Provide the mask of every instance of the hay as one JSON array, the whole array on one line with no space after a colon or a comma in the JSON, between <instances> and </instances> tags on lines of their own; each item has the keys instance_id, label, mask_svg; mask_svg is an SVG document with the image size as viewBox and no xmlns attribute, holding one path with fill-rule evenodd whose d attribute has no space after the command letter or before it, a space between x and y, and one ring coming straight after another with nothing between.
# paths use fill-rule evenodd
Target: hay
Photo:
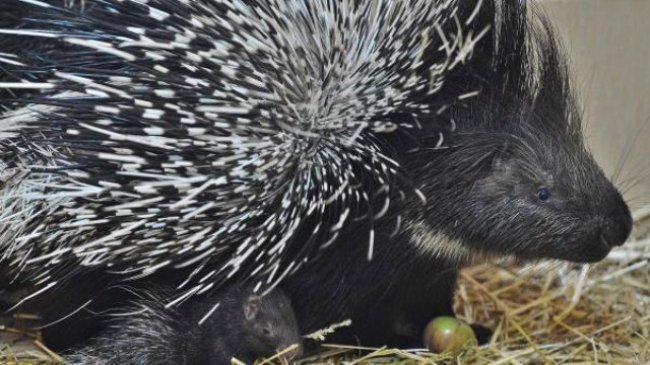
<instances>
[{"instance_id":1,"label":"hay","mask_svg":"<svg viewBox=\"0 0 650 365\"><path fill-rule=\"evenodd\" d=\"M300 360L301 364L434 364L616 364L650 364L650 209L635 213L635 231L630 241L623 246L614 250L606 260L597 264L583 265L555 262L546 262L521 266L511 262L468 268L461 273L455 311L460 318L470 323L481 323L496 330L490 344L469 350L456 357L430 354L423 349L395 349L323 344L321 353ZM32 342L35 346L26 353L23 348L16 352L17 345L0 347L0 364L54 364L61 360L39 343L38 336L22 336L22 341ZM17 339L17 329L2 328L3 338L9 333Z\"/></svg>"}]
</instances>

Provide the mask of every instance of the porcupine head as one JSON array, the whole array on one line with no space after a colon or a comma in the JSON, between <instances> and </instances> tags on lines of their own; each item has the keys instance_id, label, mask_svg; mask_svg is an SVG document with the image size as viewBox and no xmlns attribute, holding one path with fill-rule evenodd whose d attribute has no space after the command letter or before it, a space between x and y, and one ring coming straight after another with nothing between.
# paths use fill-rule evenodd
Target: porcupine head
<instances>
[{"instance_id":1,"label":"porcupine head","mask_svg":"<svg viewBox=\"0 0 650 365\"><path fill-rule=\"evenodd\" d=\"M422 132L421 147L403 159L405 170L410 171L426 199L426 205L411 214L406 226L414 244L423 251L458 262L475 259L483 254L530 259L550 258L579 262L593 262L603 259L614 246L622 245L630 234L632 223L631 214L621 195L599 167L584 145L579 110L570 88L561 46L551 39L551 25L539 18L534 27L522 28L527 34L510 34L493 32L492 46L474 51L500 54L492 64L471 66L480 77L471 82L479 93L442 113L453 122L454 132L444 136L449 147L444 149L428 148L428 144L439 142L439 135L427 142L426 129ZM514 49L526 49L526 52L509 52ZM453 78L447 85L454 85Z\"/></svg>"}]
</instances>

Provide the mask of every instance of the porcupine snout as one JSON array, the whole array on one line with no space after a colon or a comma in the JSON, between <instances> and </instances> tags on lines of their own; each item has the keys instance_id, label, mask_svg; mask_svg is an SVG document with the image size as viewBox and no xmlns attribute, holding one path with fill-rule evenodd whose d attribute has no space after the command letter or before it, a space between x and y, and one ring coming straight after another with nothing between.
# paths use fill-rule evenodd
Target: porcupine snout
<instances>
[{"instance_id":1,"label":"porcupine snout","mask_svg":"<svg viewBox=\"0 0 650 365\"><path fill-rule=\"evenodd\" d=\"M616 193L618 200L615 204L616 207L612 210L608 217L603 219L601 235L600 236L601 240L610 247L614 247L623 245L631 233L633 225L633 220L629 209L620 195Z\"/></svg>"}]
</instances>

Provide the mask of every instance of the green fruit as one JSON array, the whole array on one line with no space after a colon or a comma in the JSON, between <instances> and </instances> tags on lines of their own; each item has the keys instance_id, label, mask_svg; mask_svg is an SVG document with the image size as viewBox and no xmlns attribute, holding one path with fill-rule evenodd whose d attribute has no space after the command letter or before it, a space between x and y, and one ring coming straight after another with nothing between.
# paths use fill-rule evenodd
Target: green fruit
<instances>
[{"instance_id":1,"label":"green fruit","mask_svg":"<svg viewBox=\"0 0 650 365\"><path fill-rule=\"evenodd\" d=\"M477 346L478 342L472 328L465 323L455 318L447 316L441 316L433 319L426 327L423 334L423 341L425 346L433 353L449 353L456 354L469 347Z\"/></svg>"}]
</instances>

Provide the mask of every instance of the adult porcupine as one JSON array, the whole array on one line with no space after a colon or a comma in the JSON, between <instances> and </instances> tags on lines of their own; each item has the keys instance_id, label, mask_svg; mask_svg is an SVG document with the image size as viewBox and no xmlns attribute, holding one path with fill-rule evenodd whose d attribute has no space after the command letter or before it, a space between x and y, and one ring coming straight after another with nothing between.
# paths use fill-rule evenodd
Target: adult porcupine
<instances>
[{"instance_id":1,"label":"adult porcupine","mask_svg":"<svg viewBox=\"0 0 650 365\"><path fill-rule=\"evenodd\" d=\"M432 316L449 312L457 267L486 256L552 257L577 261L597 261L629 235L630 216L625 203L582 146L579 115L567 84L562 57L543 18L528 17L525 3L513 0L455 1L174 1L87 1L67 7L61 1L11 0L2 2L2 83L8 96L0 125L3 190L0 235L7 279L31 285L32 294L16 304L37 304L70 291L85 294L79 305L116 281L161 276L180 286L178 302L199 295L230 279L254 279L269 287L284 279L304 331L351 315L356 333L369 342L409 343ZM78 307L65 303L68 313ZM112 297L102 304L115 305Z\"/></svg>"}]
</instances>

